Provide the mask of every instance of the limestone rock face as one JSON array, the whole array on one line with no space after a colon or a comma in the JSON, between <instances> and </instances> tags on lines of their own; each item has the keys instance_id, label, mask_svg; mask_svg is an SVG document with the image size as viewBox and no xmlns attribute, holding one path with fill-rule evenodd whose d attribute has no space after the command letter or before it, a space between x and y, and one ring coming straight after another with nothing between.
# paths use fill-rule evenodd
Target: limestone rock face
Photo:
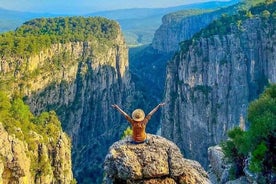
<instances>
[{"instance_id":1,"label":"limestone rock face","mask_svg":"<svg viewBox=\"0 0 276 184\"><path fill-rule=\"evenodd\" d=\"M73 182L73 177L71 163L71 144L68 138L62 131L56 145L50 146L42 142L46 142L40 135L33 132L32 134L32 138L37 140L37 143L35 151L30 151L28 148L28 144L24 140L20 140L13 135L8 134L8 133L0 122L0 184L16 183L21 184L30 184L39 183L50 184L54 183L67 184Z\"/></svg>"},{"instance_id":2,"label":"limestone rock face","mask_svg":"<svg viewBox=\"0 0 276 184\"><path fill-rule=\"evenodd\" d=\"M224 183L228 181L229 179L229 177L230 165L226 163L226 161L224 157L224 153L222 152L222 148L219 146L208 147L208 159L210 163L210 171L209 175L211 175L214 177L209 177L213 179L214 180L211 180L213 184L218 183Z\"/></svg>"},{"instance_id":3,"label":"limestone rock face","mask_svg":"<svg viewBox=\"0 0 276 184\"><path fill-rule=\"evenodd\" d=\"M127 113L130 108L130 102L134 101L130 94L134 91L130 79L128 68L128 50L121 32L119 25L115 23L113 29L115 33L113 37L107 40L102 38L85 41L75 41L53 44L49 47L27 58L9 58L5 57L0 59L0 73L5 76L5 80L10 81L8 77L16 79L11 87L11 91L19 91L25 96L25 100L35 114L38 114L43 111L54 110L58 115L62 123L63 128L71 138L73 146L72 153L74 175L80 182L100 183L102 173L101 164L105 158L102 152L106 152L112 143L121 136L121 132L126 128L128 124L119 113L112 109L111 104L115 103L121 106Z\"/></svg>"},{"instance_id":4,"label":"limestone rock face","mask_svg":"<svg viewBox=\"0 0 276 184\"><path fill-rule=\"evenodd\" d=\"M148 134L148 138L147 142L140 144L133 144L130 137L128 137L115 143L110 147L104 163L104 168L106 175L104 182L108 184L115 183L130 183L136 184L140 183L155 184L164 183L168 184L185 183L198 183L205 184L210 183L207 174L198 162L186 159L184 159L178 147L174 143L159 136Z\"/></svg>"},{"instance_id":5,"label":"limestone rock face","mask_svg":"<svg viewBox=\"0 0 276 184\"><path fill-rule=\"evenodd\" d=\"M276 64L275 60L276 54L275 50L276 48L275 40L276 36L275 27L275 21L268 21L258 18L253 18L242 21L240 30L236 25L231 26L231 32L220 35L213 35L196 39L178 54L174 58L167 66L167 74L165 92L165 100L166 106L164 106L161 120L162 128L162 136L174 141L185 154L185 157L198 160L206 169L208 165L207 154L208 147L219 144L221 141L226 139L228 130L244 121L249 103L259 95L267 83L276 83Z\"/></svg>"},{"instance_id":6,"label":"limestone rock face","mask_svg":"<svg viewBox=\"0 0 276 184\"><path fill-rule=\"evenodd\" d=\"M246 184L257 183L257 175L252 173L245 169L244 168L245 175L238 178L234 180L231 180L231 164L227 162L221 147L217 145L208 148L208 159L210 163L208 173L210 177L212 184Z\"/></svg>"}]
</instances>

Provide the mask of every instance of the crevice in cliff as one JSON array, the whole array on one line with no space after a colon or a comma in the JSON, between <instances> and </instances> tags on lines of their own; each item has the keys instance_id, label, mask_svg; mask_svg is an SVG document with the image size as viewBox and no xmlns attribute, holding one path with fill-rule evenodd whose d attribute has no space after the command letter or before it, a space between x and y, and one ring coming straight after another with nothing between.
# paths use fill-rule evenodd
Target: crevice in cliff
<instances>
[{"instance_id":1,"label":"crevice in cliff","mask_svg":"<svg viewBox=\"0 0 276 184\"><path fill-rule=\"evenodd\" d=\"M168 164L169 168L168 166L169 170L169 175L172 175L172 171L170 166L172 165L171 162L171 158L172 160L171 155L171 149L169 148L166 150L168 158L167 156L168 161L167 159Z\"/></svg>"},{"instance_id":2,"label":"crevice in cliff","mask_svg":"<svg viewBox=\"0 0 276 184\"><path fill-rule=\"evenodd\" d=\"M120 61L121 61L119 53L120 51L120 47L117 45L113 46L115 47L115 55L116 65L115 63L117 74L118 83L119 85L121 91L122 89L122 78L121 74L122 75L120 71Z\"/></svg>"}]
</instances>

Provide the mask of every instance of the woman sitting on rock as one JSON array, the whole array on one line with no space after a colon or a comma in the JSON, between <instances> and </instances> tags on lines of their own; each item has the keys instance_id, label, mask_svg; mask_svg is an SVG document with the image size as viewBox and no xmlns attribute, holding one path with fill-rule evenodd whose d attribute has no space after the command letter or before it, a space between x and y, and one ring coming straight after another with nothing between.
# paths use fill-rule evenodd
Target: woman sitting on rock
<instances>
[{"instance_id":1,"label":"woman sitting on rock","mask_svg":"<svg viewBox=\"0 0 276 184\"><path fill-rule=\"evenodd\" d=\"M113 107L119 111L127 120L132 126L133 135L132 133L133 143L137 144L145 142L147 138L145 130L148 122L151 118L151 117L159 108L161 106L165 105L165 103L159 103L146 117L144 111L141 109L137 109L132 112L132 118L119 107L118 105L114 104L111 106Z\"/></svg>"}]
</instances>

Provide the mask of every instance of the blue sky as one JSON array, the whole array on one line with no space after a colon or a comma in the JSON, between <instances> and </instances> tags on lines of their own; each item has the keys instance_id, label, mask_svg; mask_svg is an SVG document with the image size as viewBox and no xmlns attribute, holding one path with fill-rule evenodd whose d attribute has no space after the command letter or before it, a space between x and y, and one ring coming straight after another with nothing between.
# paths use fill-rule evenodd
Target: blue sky
<instances>
[{"instance_id":1,"label":"blue sky","mask_svg":"<svg viewBox=\"0 0 276 184\"><path fill-rule=\"evenodd\" d=\"M23 11L34 12L60 13L65 13L82 14L89 13L97 11L110 10L118 9L137 8L147 8L168 7L201 2L207 2L213 0L0 0L0 7L6 9ZM230 1L228 0L216 0L219 1Z\"/></svg>"}]
</instances>

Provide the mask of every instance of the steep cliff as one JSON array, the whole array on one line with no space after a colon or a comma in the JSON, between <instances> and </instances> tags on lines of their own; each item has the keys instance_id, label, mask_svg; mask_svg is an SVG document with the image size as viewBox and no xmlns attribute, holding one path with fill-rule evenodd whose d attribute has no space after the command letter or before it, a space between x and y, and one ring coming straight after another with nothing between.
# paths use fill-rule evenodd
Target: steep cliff
<instances>
[{"instance_id":1,"label":"steep cliff","mask_svg":"<svg viewBox=\"0 0 276 184\"><path fill-rule=\"evenodd\" d=\"M42 139L40 135L35 132L32 133L37 145L36 149L32 150L27 147L31 145L28 145L25 141L20 140L7 132L4 128L0 122L0 141L1 145L0 152L0 183L17 183L24 184L43 183L47 184L56 183L60 183L67 184L73 182L73 177L71 165L71 144L68 138L64 133L60 132L60 136L57 141L57 144L53 146L44 143L42 143L46 141Z\"/></svg>"},{"instance_id":2,"label":"steep cliff","mask_svg":"<svg viewBox=\"0 0 276 184\"><path fill-rule=\"evenodd\" d=\"M103 161L105 153L112 142L120 137L127 124L123 118L111 108L111 104L115 103L121 105L127 111L130 107L129 103L133 101L130 95L133 89L130 80L128 72L128 52L118 24L116 22L101 18L63 18L59 19L47 19L34 21L26 25L22 32L32 32L32 35L44 35L44 30L57 36L51 43L29 56L21 57L2 56L0 69L2 76L5 76L2 81L2 88L7 88L14 93L16 92L25 96L25 100L31 107L32 111L38 114L43 110L47 109L55 110L60 118L65 131L69 134L72 139L73 149L73 163L74 173L80 182L99 182L102 175L101 173L102 169L101 165ZM38 23L39 33L37 33L36 25ZM8 87L4 83L8 83L13 87Z\"/></svg>"},{"instance_id":3,"label":"steep cliff","mask_svg":"<svg viewBox=\"0 0 276 184\"><path fill-rule=\"evenodd\" d=\"M54 183L60 183L67 184L73 182L73 178L71 160L71 142L67 135L62 131L60 122L54 112L44 112L38 116L34 116L30 111L29 107L23 103L21 99L17 98L9 99L4 92L0 92L0 184L15 183L26 184L43 183L47 184Z\"/></svg>"},{"instance_id":4,"label":"steep cliff","mask_svg":"<svg viewBox=\"0 0 276 184\"><path fill-rule=\"evenodd\" d=\"M275 3L272 4L263 6L259 6L250 10L251 15L249 16L247 11L237 16L229 17L213 23L206 29L189 41L182 43L182 49L172 60L168 65L165 92L165 101L167 105L164 108L162 116L162 135L177 143L180 148L187 157L198 160L205 167L207 167L207 147L217 144L222 140L226 138L226 132L234 126L239 124L240 119L245 119L246 115L246 110L250 101L254 99L260 94L267 83L276 83L276 73L275 52L276 46L275 41L276 37L275 26Z\"/></svg>"},{"instance_id":5,"label":"steep cliff","mask_svg":"<svg viewBox=\"0 0 276 184\"><path fill-rule=\"evenodd\" d=\"M140 144L135 144L131 143L131 136L114 143L109 149L109 153L106 155L104 166L106 175L104 183L109 184L118 184L125 183L136 184L140 183L151 184L157 184L196 183L206 184L210 183L207 174L198 162L186 159L184 159L178 147L173 143L159 136L147 134L147 142Z\"/></svg>"},{"instance_id":6,"label":"steep cliff","mask_svg":"<svg viewBox=\"0 0 276 184\"><path fill-rule=\"evenodd\" d=\"M227 162L224 156L224 154L221 147L217 145L208 148L208 159L210 163L210 167L208 173L209 171L210 179L213 184L221 184L225 183L231 179L229 177L230 173L230 169L231 165L228 163Z\"/></svg>"},{"instance_id":7,"label":"steep cliff","mask_svg":"<svg viewBox=\"0 0 276 184\"><path fill-rule=\"evenodd\" d=\"M160 52L168 53L177 51L179 48L179 43L183 41L191 38L194 34L198 32L209 24L214 20L218 19L221 15L226 13L231 14L237 11L237 5L232 5L234 6L218 9L220 10L212 10L214 9L205 10L201 9L187 10L176 12L166 15L162 19L162 24L155 33L152 43L152 47Z\"/></svg>"}]
</instances>

